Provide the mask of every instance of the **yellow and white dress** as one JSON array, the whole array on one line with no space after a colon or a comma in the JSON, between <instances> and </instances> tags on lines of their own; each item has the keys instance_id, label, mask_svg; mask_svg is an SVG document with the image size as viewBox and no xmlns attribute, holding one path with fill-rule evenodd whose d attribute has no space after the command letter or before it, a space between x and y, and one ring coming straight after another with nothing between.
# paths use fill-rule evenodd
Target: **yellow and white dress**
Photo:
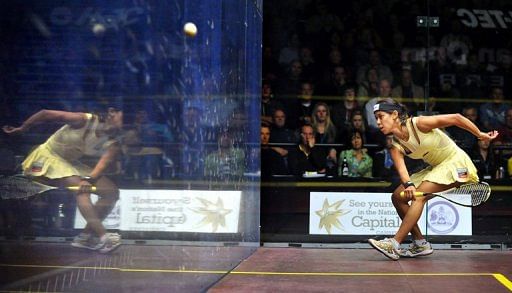
<instances>
[{"instance_id":1,"label":"yellow and white dress","mask_svg":"<svg viewBox=\"0 0 512 293\"><path fill-rule=\"evenodd\" d=\"M468 155L460 148L443 132L439 129L434 129L427 133L422 132L416 127L417 118L415 117L407 120L406 124L409 135L408 141L401 140L395 137L393 144L396 147L405 155L413 159L421 159L430 166L410 176L412 181L417 187L423 181L428 181L440 184L448 185L457 182L466 183L479 181L476 168Z\"/></svg>"},{"instance_id":2,"label":"yellow and white dress","mask_svg":"<svg viewBox=\"0 0 512 293\"><path fill-rule=\"evenodd\" d=\"M108 146L116 141L107 136L99 137L95 134L99 124L97 116L87 113L87 123L81 128L75 129L66 124L54 133L46 142L39 146L29 154L22 164L24 175L29 176L43 176L52 179L67 177L75 175L82 176L88 176L93 169L78 160L85 156L100 156Z\"/></svg>"}]
</instances>

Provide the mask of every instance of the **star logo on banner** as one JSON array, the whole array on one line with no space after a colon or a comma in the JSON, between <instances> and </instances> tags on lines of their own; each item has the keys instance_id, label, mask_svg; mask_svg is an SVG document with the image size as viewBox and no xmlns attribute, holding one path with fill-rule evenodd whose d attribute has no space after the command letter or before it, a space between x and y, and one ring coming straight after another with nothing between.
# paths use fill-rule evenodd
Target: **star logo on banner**
<instances>
[{"instance_id":1,"label":"star logo on banner","mask_svg":"<svg viewBox=\"0 0 512 293\"><path fill-rule=\"evenodd\" d=\"M328 234L331 234L331 229L333 226L341 230L344 230L343 226L339 220L340 217L350 212L350 210L339 209L345 200L337 201L331 205L326 197L323 204L322 209L314 212L320 217L319 228L320 229L326 228Z\"/></svg>"},{"instance_id":2,"label":"star logo on banner","mask_svg":"<svg viewBox=\"0 0 512 293\"><path fill-rule=\"evenodd\" d=\"M212 232L216 232L219 226L226 227L225 217L233 210L229 209L225 209L223 202L221 198L217 198L217 202L215 203L211 201L201 198L196 198L201 202L203 206L196 208L192 208L190 209L196 213L201 214L205 217L197 224L198 227L212 224Z\"/></svg>"}]
</instances>

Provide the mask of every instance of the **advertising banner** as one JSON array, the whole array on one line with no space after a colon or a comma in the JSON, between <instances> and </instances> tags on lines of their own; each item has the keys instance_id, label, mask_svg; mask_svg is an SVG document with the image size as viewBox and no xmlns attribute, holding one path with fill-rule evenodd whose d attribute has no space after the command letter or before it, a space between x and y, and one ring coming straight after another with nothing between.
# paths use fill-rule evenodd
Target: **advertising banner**
<instances>
[{"instance_id":1,"label":"advertising banner","mask_svg":"<svg viewBox=\"0 0 512 293\"><path fill-rule=\"evenodd\" d=\"M391 201L391 194L387 193L310 192L309 234L336 235L394 235L400 226L401 221ZM423 233L430 235L472 235L472 227L471 208L458 206L440 198L433 198L426 205L418 223ZM469 199L468 195L463 195Z\"/></svg>"},{"instance_id":2,"label":"advertising banner","mask_svg":"<svg viewBox=\"0 0 512 293\"><path fill-rule=\"evenodd\" d=\"M193 190L121 190L120 199L113 211L104 222L106 227L112 229L119 229L125 231L159 231L217 233L237 233L240 209L241 191L215 191ZM77 209L75 224L75 228L84 227L85 221Z\"/></svg>"}]
</instances>

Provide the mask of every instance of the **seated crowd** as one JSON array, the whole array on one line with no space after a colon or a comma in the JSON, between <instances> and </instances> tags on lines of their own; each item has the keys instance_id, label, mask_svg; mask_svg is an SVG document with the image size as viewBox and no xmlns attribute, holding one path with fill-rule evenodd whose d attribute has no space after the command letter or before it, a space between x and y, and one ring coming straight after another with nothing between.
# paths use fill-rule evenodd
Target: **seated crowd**
<instances>
[{"instance_id":1,"label":"seated crowd","mask_svg":"<svg viewBox=\"0 0 512 293\"><path fill-rule=\"evenodd\" d=\"M376 124L372 109L374 104L382 97L369 98L357 96L355 86L349 84L345 85L344 95L339 97L314 97L310 81L302 83L295 101L277 99L272 92L272 85L264 81L262 94L261 141L261 171L263 179L283 175L306 177L310 174L325 174L330 177L346 177L377 178L387 180L396 180L397 176L389 152L392 142L392 138L381 133ZM464 105L460 113L484 129L498 129L501 135L491 144L479 141L472 134L457 127L444 129L458 144L468 152L477 166L482 180L496 179L501 176L498 171L500 165L506 169L507 159L511 154L505 150L498 153L493 150L496 146L512 144L512 108L503 102L503 91L497 87L492 87L491 94L492 100L479 106L475 104ZM430 111L420 111L423 99L405 98L395 95L388 80L384 79L378 82L376 93L397 99L411 108L409 115L428 115ZM348 172L343 172L344 163L348 168ZM416 162L409 162L414 167Z\"/></svg>"}]
</instances>

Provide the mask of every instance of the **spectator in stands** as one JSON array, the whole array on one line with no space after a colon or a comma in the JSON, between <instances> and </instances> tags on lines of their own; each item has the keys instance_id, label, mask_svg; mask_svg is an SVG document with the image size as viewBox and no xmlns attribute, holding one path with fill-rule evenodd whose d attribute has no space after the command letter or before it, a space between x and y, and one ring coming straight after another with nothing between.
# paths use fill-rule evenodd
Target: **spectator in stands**
<instances>
[{"instance_id":1,"label":"spectator in stands","mask_svg":"<svg viewBox=\"0 0 512 293\"><path fill-rule=\"evenodd\" d=\"M482 126L485 130L494 129L499 129L505 125L505 117L506 113L510 107L508 103L504 103L504 96L502 88L498 87L491 87L490 97L491 101L488 102L481 105L479 109L479 113L480 119Z\"/></svg>"},{"instance_id":2,"label":"spectator in stands","mask_svg":"<svg viewBox=\"0 0 512 293\"><path fill-rule=\"evenodd\" d=\"M483 180L495 179L497 170L494 154L493 150L492 152L491 142L484 140L478 140L470 153L470 156L477 170L479 178Z\"/></svg>"},{"instance_id":3,"label":"spectator in stands","mask_svg":"<svg viewBox=\"0 0 512 293\"><path fill-rule=\"evenodd\" d=\"M425 102L424 99L424 91L423 87L417 85L413 82L412 77L411 71L408 69L403 69L401 75L400 83L392 89L392 96L396 98L401 99L402 103L406 105L411 113L416 113L417 110L423 110Z\"/></svg>"},{"instance_id":4,"label":"spectator in stands","mask_svg":"<svg viewBox=\"0 0 512 293\"><path fill-rule=\"evenodd\" d=\"M376 70L376 75L381 79L385 79L393 83L393 73L389 67L381 63L381 59L379 51L374 49L369 52L369 59L368 63L363 65L359 67L357 71L356 81L359 85L366 79L368 75L368 71L372 68Z\"/></svg>"},{"instance_id":5,"label":"spectator in stands","mask_svg":"<svg viewBox=\"0 0 512 293\"><path fill-rule=\"evenodd\" d=\"M318 65L313 55L313 52L311 48L306 46L302 46L300 49L299 54L299 59L303 66L303 75L304 79L309 80L315 80L319 75L318 69Z\"/></svg>"},{"instance_id":6,"label":"spectator in stands","mask_svg":"<svg viewBox=\"0 0 512 293\"><path fill-rule=\"evenodd\" d=\"M499 67L497 68L496 72L492 74L492 78L495 78L499 80L503 80L503 91L507 96L512 94L512 54L509 50L504 50L498 63ZM509 42L510 45L510 39Z\"/></svg>"},{"instance_id":7,"label":"spectator in stands","mask_svg":"<svg viewBox=\"0 0 512 293\"><path fill-rule=\"evenodd\" d=\"M373 173L374 177L382 178L383 179L395 183L399 181L399 177L395 167L392 159L390 150L393 144L393 135L387 135L385 141L385 145L383 149L375 153L373 157Z\"/></svg>"},{"instance_id":8,"label":"spectator in stands","mask_svg":"<svg viewBox=\"0 0 512 293\"><path fill-rule=\"evenodd\" d=\"M360 110L357 110L352 112L352 114L350 118L350 123L347 128L344 129L342 137L344 138L343 141L346 142L346 140L347 136L351 134L354 130L358 130L362 133L363 139L366 138L366 130L367 128L364 116ZM350 143L350 139L349 137L349 141Z\"/></svg>"},{"instance_id":9,"label":"spectator in stands","mask_svg":"<svg viewBox=\"0 0 512 293\"><path fill-rule=\"evenodd\" d=\"M391 84L388 79L383 79L379 81L379 93L378 97L371 98L371 99L367 101L364 107L364 114L369 127L374 131L378 130L378 129L375 117L373 113L373 108L376 103L380 100L386 98L390 98L391 96Z\"/></svg>"},{"instance_id":10,"label":"spectator in stands","mask_svg":"<svg viewBox=\"0 0 512 293\"><path fill-rule=\"evenodd\" d=\"M512 108L511 108L506 111L505 120L505 125L498 129L499 134L495 141L494 140L494 144L499 145L507 144L508 145L512 145Z\"/></svg>"},{"instance_id":11,"label":"spectator in stands","mask_svg":"<svg viewBox=\"0 0 512 293\"><path fill-rule=\"evenodd\" d=\"M321 85L320 94L330 96L343 96L348 85L349 87L349 82L346 71L344 67L339 65L333 68L331 73L324 83Z\"/></svg>"},{"instance_id":12,"label":"spectator in stands","mask_svg":"<svg viewBox=\"0 0 512 293\"><path fill-rule=\"evenodd\" d=\"M286 100L285 104L291 103L287 100L294 98L297 92L300 88L301 84L303 80L303 67L302 63L298 60L294 60L289 63L288 69L285 72L283 76L278 80L277 89L277 93Z\"/></svg>"},{"instance_id":13,"label":"spectator in stands","mask_svg":"<svg viewBox=\"0 0 512 293\"><path fill-rule=\"evenodd\" d=\"M275 98L273 93L272 86L269 82L263 80L262 86L261 111L261 122L266 125L271 126L272 124L272 116L275 110L279 108L282 109L283 107L282 103Z\"/></svg>"},{"instance_id":14,"label":"spectator in stands","mask_svg":"<svg viewBox=\"0 0 512 293\"><path fill-rule=\"evenodd\" d=\"M297 140L297 138L294 131L286 127L286 116L285 112L281 109L275 109L273 116L273 124L271 129L270 142L273 143L295 143Z\"/></svg>"},{"instance_id":15,"label":"spectator in stands","mask_svg":"<svg viewBox=\"0 0 512 293\"><path fill-rule=\"evenodd\" d=\"M470 98L481 97L485 95L482 89L484 82L485 82L484 69L478 58L478 53L473 51L474 52L470 52L467 58L467 64L460 69L459 78L460 76L461 83L460 88L461 86L462 96L464 98Z\"/></svg>"},{"instance_id":16,"label":"spectator in stands","mask_svg":"<svg viewBox=\"0 0 512 293\"><path fill-rule=\"evenodd\" d=\"M323 102L320 102L315 104L313 111L312 120L312 125L314 129L315 134L315 139L316 143L321 144L330 144L335 143L336 137L336 128L331 119L330 110L327 104Z\"/></svg>"},{"instance_id":17,"label":"spectator in stands","mask_svg":"<svg viewBox=\"0 0 512 293\"><path fill-rule=\"evenodd\" d=\"M446 130L451 136L454 141L463 149L468 153L475 148L476 144L478 140L474 135L467 131L458 127L453 126L446 129ZM476 125L480 128L480 124L478 120L478 110L477 106L469 104L465 106L462 110L462 115L467 118ZM503 134L500 129L500 135L497 139Z\"/></svg>"},{"instance_id":18,"label":"spectator in stands","mask_svg":"<svg viewBox=\"0 0 512 293\"><path fill-rule=\"evenodd\" d=\"M347 150L342 151L339 156L338 163L338 175L342 177L342 163L345 159L347 161L349 170L348 177L361 177L372 178L372 173L373 159L369 155L364 147L363 133L358 129L354 129L350 135L350 144L351 148Z\"/></svg>"},{"instance_id":19,"label":"spectator in stands","mask_svg":"<svg viewBox=\"0 0 512 293\"><path fill-rule=\"evenodd\" d=\"M361 102L365 102L374 97L379 96L379 77L378 72L376 68L370 67L367 72L365 76L366 78L359 83L358 96Z\"/></svg>"},{"instance_id":20,"label":"spectator in stands","mask_svg":"<svg viewBox=\"0 0 512 293\"><path fill-rule=\"evenodd\" d=\"M312 172L325 173L326 169L326 157L324 151L317 147L316 148L315 135L312 125L304 125L301 127L300 142L296 148L289 153L289 164L292 175L301 176L307 172Z\"/></svg>"},{"instance_id":21,"label":"spectator in stands","mask_svg":"<svg viewBox=\"0 0 512 293\"><path fill-rule=\"evenodd\" d=\"M323 66L323 70L321 74L320 73L321 82L324 82L330 80L335 68L340 66L344 68L345 69L344 63L343 56L339 48L335 47L332 47L328 53L328 58L327 63ZM349 73L345 71L345 74Z\"/></svg>"},{"instance_id":22,"label":"spectator in stands","mask_svg":"<svg viewBox=\"0 0 512 293\"><path fill-rule=\"evenodd\" d=\"M331 115L332 120L336 127L339 131L337 132L342 133L351 123L351 119L353 111L361 111L360 105L356 99L356 94L354 85L347 85L343 95L343 100L340 102L332 106Z\"/></svg>"},{"instance_id":23,"label":"spectator in stands","mask_svg":"<svg viewBox=\"0 0 512 293\"><path fill-rule=\"evenodd\" d=\"M306 81L301 83L301 88L299 94L297 98L293 104L288 105L287 110L288 110L287 117L291 120L289 124L293 128L297 128L305 124L312 124L312 117L311 117L315 104L313 97L314 93L314 86L310 81Z\"/></svg>"},{"instance_id":24,"label":"spectator in stands","mask_svg":"<svg viewBox=\"0 0 512 293\"><path fill-rule=\"evenodd\" d=\"M162 174L162 167L164 151L164 144L173 141L173 137L168 128L165 124L151 121L146 110L138 110L136 112L133 125L129 125L130 129L125 134L123 142L123 146L125 158L124 165L124 172L127 177L139 180L149 180L159 178Z\"/></svg>"},{"instance_id":25,"label":"spectator in stands","mask_svg":"<svg viewBox=\"0 0 512 293\"><path fill-rule=\"evenodd\" d=\"M234 141L235 146L238 147L244 146L245 144L251 136L251 130L248 126L248 119L247 114L243 106L239 106L241 107L236 108L233 113L228 122L228 130L230 134Z\"/></svg>"},{"instance_id":26,"label":"spectator in stands","mask_svg":"<svg viewBox=\"0 0 512 293\"><path fill-rule=\"evenodd\" d=\"M289 38L287 45L280 49L278 62L282 65L286 65L293 61L294 60L298 60L299 58L299 49L300 43L299 36L297 33L293 33Z\"/></svg>"},{"instance_id":27,"label":"spectator in stands","mask_svg":"<svg viewBox=\"0 0 512 293\"><path fill-rule=\"evenodd\" d=\"M243 150L234 146L234 139L227 129L218 134L218 149L207 155L204 164L204 176L210 180L223 181L239 181L242 177L245 169L244 166L245 154Z\"/></svg>"},{"instance_id":28,"label":"spectator in stands","mask_svg":"<svg viewBox=\"0 0 512 293\"><path fill-rule=\"evenodd\" d=\"M269 146L269 142L271 134L271 130L268 126L262 125L260 134L261 142L261 176L264 178L268 178L274 175L285 175L290 174L288 167L288 163L287 159L288 154L288 150L284 148L275 146Z\"/></svg>"},{"instance_id":29,"label":"spectator in stands","mask_svg":"<svg viewBox=\"0 0 512 293\"><path fill-rule=\"evenodd\" d=\"M276 82L281 72L281 68L278 62L274 56L273 51L271 47L266 46L263 50L262 65L262 73L263 79L269 82Z\"/></svg>"}]
</instances>

